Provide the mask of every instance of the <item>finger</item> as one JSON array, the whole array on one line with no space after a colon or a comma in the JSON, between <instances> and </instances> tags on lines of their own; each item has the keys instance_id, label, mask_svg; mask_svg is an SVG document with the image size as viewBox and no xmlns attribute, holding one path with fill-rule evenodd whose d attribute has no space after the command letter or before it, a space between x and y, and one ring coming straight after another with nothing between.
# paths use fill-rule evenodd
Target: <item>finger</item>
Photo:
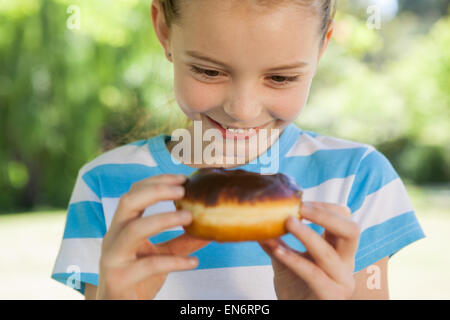
<instances>
[{"instance_id":1,"label":"finger","mask_svg":"<svg viewBox=\"0 0 450 320\"><path fill-rule=\"evenodd\" d=\"M183 198L185 190L183 186L170 184L158 183L151 183L147 182L132 187L129 192L128 192L121 197L115 214L114 215L111 227L116 224L120 225L140 216L148 206L164 200L173 200Z\"/></svg>"},{"instance_id":2,"label":"finger","mask_svg":"<svg viewBox=\"0 0 450 320\"><path fill-rule=\"evenodd\" d=\"M177 255L181 255L183 256L188 255L208 245L212 241L198 238L191 236L185 233L181 235L164 243L160 244L161 249L165 252L169 254Z\"/></svg>"},{"instance_id":3,"label":"finger","mask_svg":"<svg viewBox=\"0 0 450 320\"><path fill-rule=\"evenodd\" d=\"M294 249L290 247L280 238L276 238L274 239L262 240L258 241L258 242L263 250L267 253L272 260L277 260L275 256L274 255L273 251L280 246L295 253L303 256L309 259L310 258L308 253L306 252L302 252Z\"/></svg>"},{"instance_id":4,"label":"finger","mask_svg":"<svg viewBox=\"0 0 450 320\"><path fill-rule=\"evenodd\" d=\"M187 179L187 176L183 174L163 174L159 175L153 176L149 178L143 179L132 184L131 188L130 186L130 191L140 188L144 188L149 185L154 184L180 185L185 183Z\"/></svg>"},{"instance_id":5,"label":"finger","mask_svg":"<svg viewBox=\"0 0 450 320\"><path fill-rule=\"evenodd\" d=\"M127 279L123 280L130 284L136 284L148 278L148 277L162 273L168 273L176 271L189 270L195 268L198 264L198 260L193 257L185 257L165 255L155 255L144 258L138 260L129 267L126 274Z\"/></svg>"},{"instance_id":6,"label":"finger","mask_svg":"<svg viewBox=\"0 0 450 320\"><path fill-rule=\"evenodd\" d=\"M269 249L272 251L280 245L286 248L290 248L289 247L281 238L271 238L273 239L259 240L258 243L263 247Z\"/></svg>"},{"instance_id":7,"label":"finger","mask_svg":"<svg viewBox=\"0 0 450 320\"><path fill-rule=\"evenodd\" d=\"M153 183L174 184L179 184L185 182L187 178L187 176L183 174L163 174L159 175L153 176L152 177L141 180L135 183L136 185L140 184Z\"/></svg>"},{"instance_id":8,"label":"finger","mask_svg":"<svg viewBox=\"0 0 450 320\"><path fill-rule=\"evenodd\" d=\"M328 203L316 202L304 202L302 208L302 218L305 218L310 221L325 228L327 235L331 234L339 238L335 241L333 241L336 245L336 250L341 257L346 260L352 260L358 247L360 231L359 225L350 219L351 214L348 208L338 205Z\"/></svg>"},{"instance_id":9,"label":"finger","mask_svg":"<svg viewBox=\"0 0 450 320\"><path fill-rule=\"evenodd\" d=\"M287 248L287 246L284 242L284 241L279 238L275 238L277 239L272 239L262 240L258 241L259 244L264 251L269 255L271 259L274 259L275 257L273 253L273 252L278 246L282 246Z\"/></svg>"},{"instance_id":10,"label":"finger","mask_svg":"<svg viewBox=\"0 0 450 320\"><path fill-rule=\"evenodd\" d=\"M324 271L311 261L306 258L301 256L290 250L282 247L274 249L274 254L277 259L307 283L308 285L319 298L326 298L326 293L332 291L331 289L337 286L337 285Z\"/></svg>"},{"instance_id":11,"label":"finger","mask_svg":"<svg viewBox=\"0 0 450 320\"><path fill-rule=\"evenodd\" d=\"M133 256L143 241L147 241L148 238L152 236L174 227L188 225L192 222L192 214L187 211L175 211L173 212L169 212L153 215L138 219L132 221L122 228L118 234L116 239L115 248L116 252L124 256Z\"/></svg>"},{"instance_id":12,"label":"finger","mask_svg":"<svg viewBox=\"0 0 450 320\"><path fill-rule=\"evenodd\" d=\"M290 217L286 223L287 230L297 238L304 246L309 254L320 268L326 272L331 278L339 282L345 281L347 269L346 266L334 248L315 231L294 217Z\"/></svg>"}]
</instances>

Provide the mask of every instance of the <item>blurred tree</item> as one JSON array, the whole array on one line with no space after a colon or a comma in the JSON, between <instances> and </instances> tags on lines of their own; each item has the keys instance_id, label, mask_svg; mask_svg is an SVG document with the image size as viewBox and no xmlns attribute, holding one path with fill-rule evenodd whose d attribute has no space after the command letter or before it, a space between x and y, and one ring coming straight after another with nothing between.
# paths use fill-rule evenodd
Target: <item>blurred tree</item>
<instances>
[{"instance_id":1,"label":"blurred tree","mask_svg":"<svg viewBox=\"0 0 450 320\"><path fill-rule=\"evenodd\" d=\"M66 206L78 169L86 162L107 149L116 146L141 118L146 117L148 128L160 128L170 111L163 107L169 99L167 94L172 83L162 51L156 41L149 17L149 3L140 1L115 1L113 6L110 1L81 1L55 0L23 1L1 1L0 6L0 187L0 211L23 210L39 205ZM75 4L79 10L79 29L70 29L74 12L67 9ZM159 109L157 114L150 112L152 108Z\"/></svg>"},{"instance_id":2,"label":"blurred tree","mask_svg":"<svg viewBox=\"0 0 450 320\"><path fill-rule=\"evenodd\" d=\"M429 0L425 1L421 0L398 0L400 9L402 11L409 11L417 15L424 15L439 17L447 14L448 12L449 0Z\"/></svg>"},{"instance_id":3,"label":"blurred tree","mask_svg":"<svg viewBox=\"0 0 450 320\"><path fill-rule=\"evenodd\" d=\"M354 139L375 145L390 159L403 177L417 183L425 183L450 181L450 78L450 17L446 16L435 23L427 34L417 34L416 24L421 21L408 15L402 16L387 24L376 34L365 37L365 42L361 42L356 35L360 32L358 28L368 33L363 21L342 13L338 17L335 39L331 44L322 61L311 89L311 94L308 105L298 121L304 128L343 138ZM351 42L357 42L356 46Z\"/></svg>"}]
</instances>

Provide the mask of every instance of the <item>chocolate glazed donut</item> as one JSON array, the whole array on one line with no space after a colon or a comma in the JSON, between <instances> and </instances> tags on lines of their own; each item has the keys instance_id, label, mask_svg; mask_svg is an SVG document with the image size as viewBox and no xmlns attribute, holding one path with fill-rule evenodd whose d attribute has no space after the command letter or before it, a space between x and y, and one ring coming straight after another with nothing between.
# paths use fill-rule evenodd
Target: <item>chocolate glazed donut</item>
<instances>
[{"instance_id":1,"label":"chocolate glazed donut","mask_svg":"<svg viewBox=\"0 0 450 320\"><path fill-rule=\"evenodd\" d=\"M293 178L281 173L264 175L239 169L209 168L201 168L191 174L183 185L185 189L184 198L174 201L177 210L189 210L193 216L193 222L184 228L187 233L200 238L224 242L235 241L255 241L278 237L286 233L285 221L290 215L301 219L302 191Z\"/></svg>"}]
</instances>

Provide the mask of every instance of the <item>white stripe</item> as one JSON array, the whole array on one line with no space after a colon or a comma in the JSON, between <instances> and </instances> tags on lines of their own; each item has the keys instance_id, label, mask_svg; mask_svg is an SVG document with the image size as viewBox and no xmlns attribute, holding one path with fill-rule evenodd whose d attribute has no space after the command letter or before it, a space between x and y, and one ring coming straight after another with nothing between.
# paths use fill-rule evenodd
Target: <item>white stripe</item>
<instances>
[{"instance_id":1,"label":"white stripe","mask_svg":"<svg viewBox=\"0 0 450 320\"><path fill-rule=\"evenodd\" d=\"M81 174L80 173L77 177L76 183L72 193L71 198L69 202L69 205L73 203L79 202L86 201L100 202L100 200L97 196L85 182L82 178Z\"/></svg>"},{"instance_id":2,"label":"white stripe","mask_svg":"<svg viewBox=\"0 0 450 320\"><path fill-rule=\"evenodd\" d=\"M362 147L370 149L374 148L369 145L358 142L327 136L321 136L313 137L306 134L301 134L298 138L296 142L286 155L286 157L299 156L308 156L314 153L319 150L330 150L339 149L358 148Z\"/></svg>"},{"instance_id":3,"label":"white stripe","mask_svg":"<svg viewBox=\"0 0 450 320\"><path fill-rule=\"evenodd\" d=\"M304 201L309 201L326 202L339 204L345 206L347 203L348 196L351 190L354 179L354 174L345 178L336 178L330 179L326 181L321 184L311 188L307 188L303 189L303 197L302 197Z\"/></svg>"},{"instance_id":4,"label":"white stripe","mask_svg":"<svg viewBox=\"0 0 450 320\"><path fill-rule=\"evenodd\" d=\"M151 155L148 149L148 145L146 144L141 146L131 145L126 145L115 148L98 156L98 157L89 162L82 167L81 172L83 174L88 171L98 166L106 164L140 164L150 166L157 166L157 165L154 159Z\"/></svg>"},{"instance_id":5,"label":"white stripe","mask_svg":"<svg viewBox=\"0 0 450 320\"><path fill-rule=\"evenodd\" d=\"M271 300L277 299L273 283L273 272L272 265L236 267L207 269L176 272L170 273L164 285L155 298L157 300L173 300L188 299L192 300L203 299L208 300L212 299L223 300L229 300L233 299L240 300L244 299Z\"/></svg>"},{"instance_id":6,"label":"white stripe","mask_svg":"<svg viewBox=\"0 0 450 320\"><path fill-rule=\"evenodd\" d=\"M330 179L319 185L314 187L310 188L303 189L302 201L324 202L338 204L345 206L347 205L347 201L354 179L354 175L344 178L340 178ZM301 220L305 223L312 223L308 219Z\"/></svg>"},{"instance_id":7,"label":"white stripe","mask_svg":"<svg viewBox=\"0 0 450 320\"><path fill-rule=\"evenodd\" d=\"M382 188L366 197L360 209L353 213L352 218L353 221L357 222L360 227L361 232L368 228L384 222L394 217L413 210L413 207L409 198L406 190L400 178L398 178L383 186Z\"/></svg>"},{"instance_id":8,"label":"white stripe","mask_svg":"<svg viewBox=\"0 0 450 320\"><path fill-rule=\"evenodd\" d=\"M146 208L142 216L144 217L164 212L177 211L173 201L160 201ZM120 200L120 198L102 198L102 200L107 230L109 230L110 225ZM181 227L176 227L168 229L165 231L182 230L184 229L180 226Z\"/></svg>"},{"instance_id":9,"label":"white stripe","mask_svg":"<svg viewBox=\"0 0 450 320\"><path fill-rule=\"evenodd\" d=\"M53 273L71 273L71 266L76 266L78 270L83 273L94 273L98 274L99 270L99 264L101 253L102 238L77 238L73 239L62 239L60 250L54 267Z\"/></svg>"}]
</instances>

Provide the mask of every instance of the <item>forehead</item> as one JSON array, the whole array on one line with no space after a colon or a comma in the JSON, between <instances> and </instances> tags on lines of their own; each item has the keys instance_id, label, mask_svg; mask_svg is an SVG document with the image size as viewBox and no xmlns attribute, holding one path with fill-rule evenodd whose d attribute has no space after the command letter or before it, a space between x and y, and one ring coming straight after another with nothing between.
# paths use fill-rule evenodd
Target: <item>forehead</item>
<instances>
[{"instance_id":1,"label":"forehead","mask_svg":"<svg viewBox=\"0 0 450 320\"><path fill-rule=\"evenodd\" d=\"M174 47L180 51L192 50L199 51L225 59L231 64L238 61L244 63L246 57L258 57L263 61L272 60L275 65L277 61L283 62L300 57L305 60L308 56L316 52L320 40L319 33L320 18L316 15L311 7L294 5L293 1L286 1L281 5L276 5L268 7L263 7L252 4L256 1L244 0L237 1L233 0L190 0L181 9L182 20L180 25L172 25L173 29L171 33Z\"/></svg>"}]
</instances>

